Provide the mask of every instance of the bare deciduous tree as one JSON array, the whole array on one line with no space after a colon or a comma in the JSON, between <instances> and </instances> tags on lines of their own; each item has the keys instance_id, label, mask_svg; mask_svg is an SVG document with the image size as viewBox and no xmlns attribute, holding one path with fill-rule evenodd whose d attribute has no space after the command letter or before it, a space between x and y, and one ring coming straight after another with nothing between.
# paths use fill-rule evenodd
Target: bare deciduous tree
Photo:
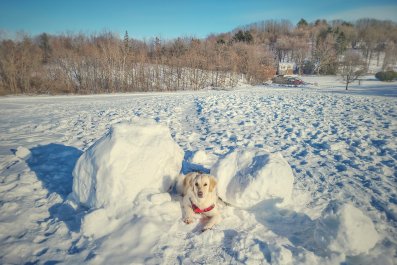
<instances>
[{"instance_id":1,"label":"bare deciduous tree","mask_svg":"<svg viewBox=\"0 0 397 265\"><path fill-rule=\"evenodd\" d=\"M366 69L365 63L362 58L360 54L356 51L350 50L346 52L345 53L340 63L339 72L340 75L344 81L346 85L346 90L348 90L348 85L356 80L365 73L365 67Z\"/></svg>"},{"instance_id":2,"label":"bare deciduous tree","mask_svg":"<svg viewBox=\"0 0 397 265\"><path fill-rule=\"evenodd\" d=\"M343 56L343 52L353 48L360 53L368 66L371 59L377 59L378 65L386 69L396 64L397 24L393 22L364 19L353 24L347 22L318 20L312 23L302 20L296 28L288 20L277 20L263 21L240 27L233 31L220 34L213 34L203 39L186 37L173 40L153 39L149 41L133 40L126 31L123 38L111 31L93 35L81 34L51 35L44 33L34 38L24 35L17 35L12 39L2 32L0 39L0 93L5 94L32 93L108 93L142 91L165 91L187 89L201 89L208 86L221 87L234 86L241 77L253 84L264 82L274 74L278 62L283 61L294 62L298 67L300 75L304 67L311 73L326 74L335 74L336 70L342 70L350 81L351 73L348 78L349 55Z\"/></svg>"}]
</instances>

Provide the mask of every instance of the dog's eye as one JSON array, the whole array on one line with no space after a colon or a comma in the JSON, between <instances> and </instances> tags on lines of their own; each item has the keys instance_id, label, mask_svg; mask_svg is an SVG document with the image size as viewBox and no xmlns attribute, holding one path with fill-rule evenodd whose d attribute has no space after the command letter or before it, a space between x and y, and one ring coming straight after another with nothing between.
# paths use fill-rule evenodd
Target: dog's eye
<instances>
[{"instance_id":1,"label":"dog's eye","mask_svg":"<svg viewBox=\"0 0 397 265\"><path fill-rule=\"evenodd\" d=\"M207 186L207 183L205 183L204 186Z\"/></svg>"},{"instance_id":2,"label":"dog's eye","mask_svg":"<svg viewBox=\"0 0 397 265\"><path fill-rule=\"evenodd\" d=\"M195 183L195 186L198 186L198 183Z\"/></svg>"}]
</instances>

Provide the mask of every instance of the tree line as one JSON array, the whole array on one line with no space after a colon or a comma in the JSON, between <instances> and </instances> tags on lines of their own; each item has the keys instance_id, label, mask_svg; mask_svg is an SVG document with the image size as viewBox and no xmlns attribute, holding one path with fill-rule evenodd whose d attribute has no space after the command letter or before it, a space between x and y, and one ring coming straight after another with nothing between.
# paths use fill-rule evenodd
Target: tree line
<instances>
[{"instance_id":1,"label":"tree line","mask_svg":"<svg viewBox=\"0 0 397 265\"><path fill-rule=\"evenodd\" d=\"M47 94L71 93L81 94L152 91L196 90L208 87L234 87L241 80L254 84L266 81L275 74L279 63L288 61L296 63L298 74L335 74L340 67L340 63L347 51L358 50L368 70L370 62L374 60L384 69L397 63L397 26L395 22L370 19L362 19L352 23L341 21L331 21L319 20L309 23L302 19L295 25L286 20L271 20L259 22L237 28L231 32L211 35L204 39L185 37L167 40L156 37L145 41L130 38L127 31L123 37L111 32L105 32L98 34L70 34L52 35L45 33L32 37L24 34L12 39L0 35L0 94L38 93Z\"/></svg>"}]
</instances>

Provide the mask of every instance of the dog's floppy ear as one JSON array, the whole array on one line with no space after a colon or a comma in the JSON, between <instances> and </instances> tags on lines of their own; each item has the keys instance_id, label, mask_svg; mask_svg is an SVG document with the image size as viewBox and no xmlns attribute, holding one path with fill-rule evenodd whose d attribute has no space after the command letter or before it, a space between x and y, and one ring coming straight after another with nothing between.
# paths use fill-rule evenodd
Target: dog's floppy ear
<instances>
[{"instance_id":1,"label":"dog's floppy ear","mask_svg":"<svg viewBox=\"0 0 397 265\"><path fill-rule=\"evenodd\" d=\"M193 186L193 181L195 176L194 172L190 172L192 173L188 173L185 177L183 183L184 188L191 187Z\"/></svg>"},{"instance_id":2,"label":"dog's floppy ear","mask_svg":"<svg viewBox=\"0 0 397 265\"><path fill-rule=\"evenodd\" d=\"M185 176L184 177L182 184L182 196L185 196L192 187L191 188L192 184L192 174L190 173Z\"/></svg>"},{"instance_id":3,"label":"dog's floppy ear","mask_svg":"<svg viewBox=\"0 0 397 265\"><path fill-rule=\"evenodd\" d=\"M209 191L212 192L216 186L217 184L217 182L214 176L210 176L210 182Z\"/></svg>"},{"instance_id":4,"label":"dog's floppy ear","mask_svg":"<svg viewBox=\"0 0 397 265\"><path fill-rule=\"evenodd\" d=\"M186 176L185 177L183 181L183 187L186 188L190 185L190 180L189 182L190 176L188 175Z\"/></svg>"}]
</instances>

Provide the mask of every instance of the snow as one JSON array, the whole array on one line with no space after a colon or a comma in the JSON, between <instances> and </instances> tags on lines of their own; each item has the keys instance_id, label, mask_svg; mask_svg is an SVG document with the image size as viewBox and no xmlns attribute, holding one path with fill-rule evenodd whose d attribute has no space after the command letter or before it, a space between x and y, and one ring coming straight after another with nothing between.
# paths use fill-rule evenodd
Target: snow
<instances>
[{"instance_id":1,"label":"snow","mask_svg":"<svg viewBox=\"0 0 397 265\"><path fill-rule=\"evenodd\" d=\"M291 197L293 186L294 178L292 170L288 163L280 153L273 153L260 149L245 149L241 150L236 150L229 154L224 158L219 160L217 164L211 169L211 173L218 178L218 194L223 200L235 206L246 208L251 207L267 199L280 198L284 203L288 203Z\"/></svg>"},{"instance_id":2,"label":"snow","mask_svg":"<svg viewBox=\"0 0 397 265\"><path fill-rule=\"evenodd\" d=\"M371 220L360 210L349 203L342 204L332 201L324 211L322 218L318 222L316 229L317 238L320 242L318 243L325 245L332 251L343 253L346 255L355 256L367 252L374 247L378 240L379 236Z\"/></svg>"},{"instance_id":3,"label":"snow","mask_svg":"<svg viewBox=\"0 0 397 265\"><path fill-rule=\"evenodd\" d=\"M175 177L180 173L184 152L171 137L168 127L157 124L153 121L143 120L137 120L130 122L124 122L115 124L110 128L109 132L97 141L80 156L73 171L73 198L83 205L93 209L106 208L116 211L125 209L131 206L137 195L143 190L149 188L165 192L173 185Z\"/></svg>"},{"instance_id":4,"label":"snow","mask_svg":"<svg viewBox=\"0 0 397 265\"><path fill-rule=\"evenodd\" d=\"M112 232L116 228L118 224L117 220L110 215L108 209L102 209L98 209L87 214L82 221L81 228L82 233L87 237L92 238L100 238Z\"/></svg>"},{"instance_id":5,"label":"snow","mask_svg":"<svg viewBox=\"0 0 397 265\"><path fill-rule=\"evenodd\" d=\"M190 161L191 163L200 165L208 169L210 168L217 162L218 158L216 155L209 153L208 153L203 150L199 150L195 152L191 160Z\"/></svg>"},{"instance_id":6,"label":"snow","mask_svg":"<svg viewBox=\"0 0 397 265\"><path fill-rule=\"evenodd\" d=\"M303 76L302 80L310 84L308 87L315 90L320 90L323 92L328 92L340 94L365 95L374 96L378 96L397 97L396 82L391 82L391 83L379 81L372 75L370 76L363 76L349 85L347 92L345 89L346 84L341 77L329 76Z\"/></svg>"},{"instance_id":7,"label":"snow","mask_svg":"<svg viewBox=\"0 0 397 265\"><path fill-rule=\"evenodd\" d=\"M15 155L21 159L26 160L30 158L31 154L30 150L24 147L20 146L16 149Z\"/></svg>"},{"instance_id":8,"label":"snow","mask_svg":"<svg viewBox=\"0 0 397 265\"><path fill-rule=\"evenodd\" d=\"M397 83L384 83L368 78L345 91L342 83L334 77L307 77L319 84L296 88L260 86L239 88L233 91L214 91L171 93L125 94L86 96L26 97L0 97L0 184L0 264L7 264L245 264L396 264L397 234L396 164L397 102ZM145 171L156 169L161 161L157 154L160 150L180 155L173 168L184 173L194 170L208 172L225 171L229 180L241 180L240 171L220 166L223 161L243 161L240 168L249 172L256 186L273 174L262 173L268 170L270 160L260 159L265 154L285 162L277 170L293 171L293 187L283 195L262 194L256 199L250 199L248 190L233 198L244 207L221 206L222 222L212 230L201 233L200 215L195 223L188 225L182 223L180 197L165 191L161 181L152 184L150 180L164 179L165 168L155 177ZM83 207L73 196L73 171L81 163L93 168L80 175L92 180L105 175L95 169L101 168L132 193L123 195L118 189L102 193L99 200L86 200ZM147 142L139 148L130 147L138 140L130 136L153 126L158 129L140 135ZM140 177L126 174L129 168L140 171ZM291 197L288 203L280 204L282 196ZM260 162L258 167L248 166L254 159ZM225 183L218 175L220 192ZM126 182L134 178L134 190ZM180 146L184 153L177 151L170 146ZM147 153L137 157L134 151ZM118 131L117 126L125 126L125 130ZM167 147L156 148L166 142Z\"/></svg>"}]
</instances>

